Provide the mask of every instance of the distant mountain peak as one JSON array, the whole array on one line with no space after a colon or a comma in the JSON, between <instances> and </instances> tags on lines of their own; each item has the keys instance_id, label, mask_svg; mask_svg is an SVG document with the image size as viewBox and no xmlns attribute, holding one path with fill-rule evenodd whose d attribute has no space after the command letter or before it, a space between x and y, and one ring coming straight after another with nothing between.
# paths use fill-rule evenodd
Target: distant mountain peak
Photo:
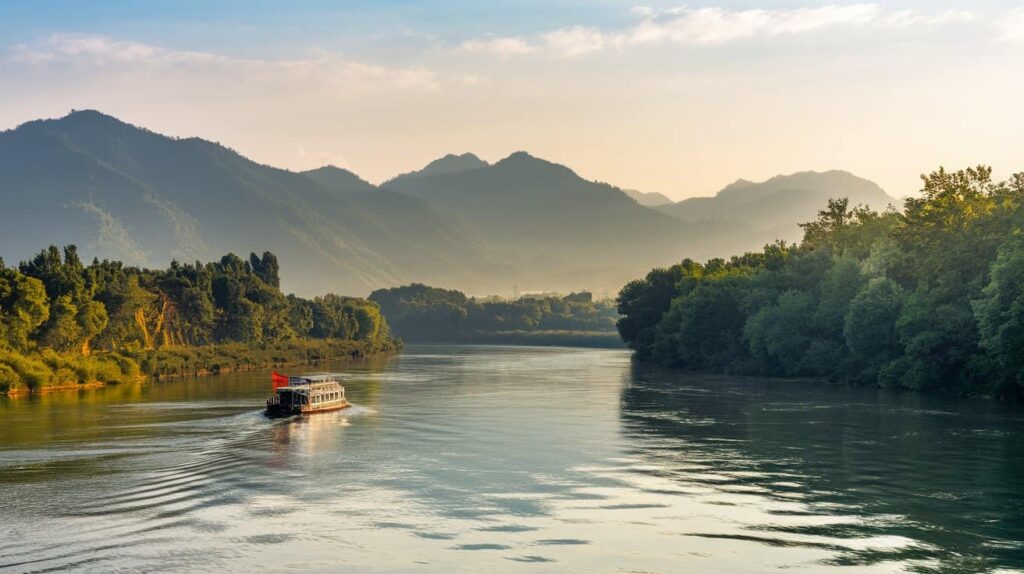
<instances>
[{"instance_id":1,"label":"distant mountain peak","mask_svg":"<svg viewBox=\"0 0 1024 574\"><path fill-rule=\"evenodd\" d=\"M573 170L567 166L534 156L525 151L516 151L505 158L495 163L494 167L500 171L513 172L520 177L537 176L548 176L579 178Z\"/></svg>"},{"instance_id":2,"label":"distant mountain peak","mask_svg":"<svg viewBox=\"0 0 1024 574\"><path fill-rule=\"evenodd\" d=\"M883 209L894 201L877 184L846 171L830 170L825 172L806 171L772 177L762 182L753 182L741 179L725 187L714 196L690 198L671 205L656 208L690 224L713 221L717 224L728 222L744 225L758 233L765 242L777 239L797 242L803 234L797 223L814 219L818 211L824 207L830 198L848 197L851 205L866 205L876 209Z\"/></svg>"},{"instance_id":3,"label":"distant mountain peak","mask_svg":"<svg viewBox=\"0 0 1024 574\"><path fill-rule=\"evenodd\" d=\"M350 192L356 192L369 191L377 188L350 170L333 165L327 165L300 173L315 181L322 186L335 191Z\"/></svg>"},{"instance_id":4,"label":"distant mountain peak","mask_svg":"<svg viewBox=\"0 0 1024 574\"><path fill-rule=\"evenodd\" d=\"M459 155L451 153L432 161L419 170L401 174L388 181L384 185L401 180L423 177L461 173L487 167L491 165L472 153L467 152Z\"/></svg>"},{"instance_id":5,"label":"distant mountain peak","mask_svg":"<svg viewBox=\"0 0 1024 574\"><path fill-rule=\"evenodd\" d=\"M79 129L109 129L114 128L121 129L134 127L114 117L93 109L73 110L66 115L58 118L40 119L25 122L14 129L32 129L56 125L62 128Z\"/></svg>"},{"instance_id":6,"label":"distant mountain peak","mask_svg":"<svg viewBox=\"0 0 1024 574\"><path fill-rule=\"evenodd\" d=\"M458 161L469 163L483 164L486 165L486 162L473 153L469 152L467 152L460 154L449 153L442 157L430 163Z\"/></svg>"},{"instance_id":7,"label":"distant mountain peak","mask_svg":"<svg viewBox=\"0 0 1024 574\"><path fill-rule=\"evenodd\" d=\"M94 109L73 109L61 119L97 118L101 118L114 121L120 122L122 121L112 116Z\"/></svg>"},{"instance_id":8,"label":"distant mountain peak","mask_svg":"<svg viewBox=\"0 0 1024 574\"><path fill-rule=\"evenodd\" d=\"M308 174L316 173L333 174L343 174L355 177L360 177L350 170L331 164L326 165L302 172Z\"/></svg>"},{"instance_id":9,"label":"distant mountain peak","mask_svg":"<svg viewBox=\"0 0 1024 574\"><path fill-rule=\"evenodd\" d=\"M663 194L656 192L644 192L632 189L622 189L622 192L641 205L648 207L657 207L674 203L671 199Z\"/></svg>"},{"instance_id":10,"label":"distant mountain peak","mask_svg":"<svg viewBox=\"0 0 1024 574\"><path fill-rule=\"evenodd\" d=\"M458 173L489 166L488 163L472 153L467 152L459 155L449 153L441 158L432 161L423 168L417 172L412 172L422 175L437 175L451 173Z\"/></svg>"},{"instance_id":11,"label":"distant mountain peak","mask_svg":"<svg viewBox=\"0 0 1024 574\"><path fill-rule=\"evenodd\" d=\"M825 192L832 196L843 196L850 195L871 197L876 202L887 197L884 191L874 183L844 170L833 169L825 171L804 171L774 176L762 182L756 182L740 179L719 191L715 197L727 200L746 200L754 198L752 194L759 195L785 190Z\"/></svg>"}]
</instances>

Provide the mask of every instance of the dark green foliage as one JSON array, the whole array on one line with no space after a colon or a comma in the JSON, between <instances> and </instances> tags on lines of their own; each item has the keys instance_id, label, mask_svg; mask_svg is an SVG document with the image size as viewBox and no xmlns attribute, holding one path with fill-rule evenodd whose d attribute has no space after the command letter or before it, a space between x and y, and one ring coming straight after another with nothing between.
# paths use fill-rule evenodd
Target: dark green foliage
<instances>
[{"instance_id":1,"label":"dark green foliage","mask_svg":"<svg viewBox=\"0 0 1024 574\"><path fill-rule=\"evenodd\" d=\"M378 304L397 334L407 341L432 342L522 343L609 346L608 334L614 334L615 306L611 301L595 301L589 292L574 293L564 297L525 297L512 301L501 300L485 301L470 298L458 291L442 289L419 284L413 284L397 288L377 290L370 295L369 300Z\"/></svg>"},{"instance_id":2,"label":"dark green foliage","mask_svg":"<svg viewBox=\"0 0 1024 574\"><path fill-rule=\"evenodd\" d=\"M676 366L773 375L827 377L832 379L897 388L1020 398L1024 391L1024 285L1024 174L1003 183L992 182L990 168L981 167L952 173L941 170L924 177L922 197L907 199L904 212L876 212L850 205L846 199L831 200L815 221L801 225L806 233L801 245L772 244L763 251L700 265L688 260L669 269L655 269L644 279L625 285L619 296L619 333L640 359Z\"/></svg>"},{"instance_id":3,"label":"dark green foliage","mask_svg":"<svg viewBox=\"0 0 1024 574\"><path fill-rule=\"evenodd\" d=\"M192 348L236 343L266 349L301 346L310 338L351 341L353 348L369 351L393 347L390 332L377 304L363 299L328 295L310 300L283 295L279 289L278 260L272 253L252 254L247 261L229 253L216 263L172 264L165 270L141 269L106 260L83 266L73 245L61 250L54 246L47 249L15 270L0 266L0 390L36 389L52 385L125 381L158 368L149 355L165 353L190 356ZM187 364L210 370L210 357ZM264 356L258 354L244 357L248 365ZM284 356L303 355L302 349L293 349Z\"/></svg>"},{"instance_id":4,"label":"dark green foliage","mask_svg":"<svg viewBox=\"0 0 1024 574\"><path fill-rule=\"evenodd\" d=\"M1018 235L1005 243L992 267L990 282L983 290L980 298L975 301L974 310L979 325L981 347L986 350L996 365L997 388L999 393L1006 396L1024 396L1024 243Z\"/></svg>"},{"instance_id":5,"label":"dark green foliage","mask_svg":"<svg viewBox=\"0 0 1024 574\"><path fill-rule=\"evenodd\" d=\"M682 264L666 269L654 269L643 279L630 282L621 291L617 301L617 309L621 317L617 322L617 327L627 345L635 350L640 359L650 358L658 324L662 317L669 309L673 299L677 294L677 286L689 270L694 268L696 264L688 260Z\"/></svg>"},{"instance_id":6,"label":"dark green foliage","mask_svg":"<svg viewBox=\"0 0 1024 574\"><path fill-rule=\"evenodd\" d=\"M897 357L900 353L899 340L897 336L897 322L901 317L905 296L901 287L889 279L881 279L868 285L850 302L843 331L844 338L851 360L851 365L857 365L856 369L848 368L847 375L855 379L874 380L879 369Z\"/></svg>"}]
</instances>

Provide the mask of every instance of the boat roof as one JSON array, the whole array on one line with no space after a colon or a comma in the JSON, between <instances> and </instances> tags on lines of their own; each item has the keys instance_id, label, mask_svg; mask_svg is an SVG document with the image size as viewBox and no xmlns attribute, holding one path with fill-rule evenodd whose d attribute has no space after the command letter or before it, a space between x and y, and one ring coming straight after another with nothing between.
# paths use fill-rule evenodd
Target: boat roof
<instances>
[{"instance_id":1,"label":"boat roof","mask_svg":"<svg viewBox=\"0 0 1024 574\"><path fill-rule=\"evenodd\" d=\"M331 380L333 381L320 381L308 382L292 386L292 385L282 387L278 387L277 392L284 391L307 392L310 390L314 390L328 388L334 388L345 389L339 382Z\"/></svg>"},{"instance_id":2,"label":"boat roof","mask_svg":"<svg viewBox=\"0 0 1024 574\"><path fill-rule=\"evenodd\" d=\"M339 377L338 374L332 373L321 372L288 377L290 381L301 381L309 383L318 382L326 382L337 381Z\"/></svg>"}]
</instances>

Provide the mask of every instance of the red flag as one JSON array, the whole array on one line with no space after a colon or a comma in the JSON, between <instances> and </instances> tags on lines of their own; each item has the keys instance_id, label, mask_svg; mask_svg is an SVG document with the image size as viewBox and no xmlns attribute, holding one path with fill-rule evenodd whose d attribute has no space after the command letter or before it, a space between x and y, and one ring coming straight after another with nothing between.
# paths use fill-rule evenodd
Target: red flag
<instances>
[{"instance_id":1,"label":"red flag","mask_svg":"<svg viewBox=\"0 0 1024 574\"><path fill-rule=\"evenodd\" d=\"M282 375L275 371L272 371L272 376L273 390L277 391L276 390L281 387L285 387L289 386L289 377Z\"/></svg>"}]
</instances>

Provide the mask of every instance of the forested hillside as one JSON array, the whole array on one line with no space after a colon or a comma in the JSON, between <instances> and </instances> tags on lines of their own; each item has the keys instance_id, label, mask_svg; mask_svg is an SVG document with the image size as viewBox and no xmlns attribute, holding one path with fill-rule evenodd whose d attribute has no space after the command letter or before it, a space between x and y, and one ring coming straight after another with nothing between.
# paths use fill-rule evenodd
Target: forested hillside
<instances>
[{"instance_id":1,"label":"forested hillside","mask_svg":"<svg viewBox=\"0 0 1024 574\"><path fill-rule=\"evenodd\" d=\"M86 258L99 257L146 267L164 267L173 259L181 261L207 260L227 252L272 251L282 258L282 281L287 291L307 295L331 291L364 294L377 287L417 279L473 283L496 272L487 254L423 202L397 194L377 194L378 189L348 172L332 168L299 174L258 164L221 145L196 138L178 139L157 134L94 111L78 111L59 119L32 121L0 134L0 194L6 201L0 213L0 255L12 261L27 258L40 244L77 244Z\"/></svg>"},{"instance_id":2,"label":"forested hillside","mask_svg":"<svg viewBox=\"0 0 1024 574\"><path fill-rule=\"evenodd\" d=\"M418 284L403 287L378 290L370 294L370 301L378 304L397 335L410 342L481 343L525 343L593 346L622 346L615 333L615 321L618 315L613 301L595 301L591 293L583 292L563 296L523 297L513 300L477 300L455 290L442 289Z\"/></svg>"},{"instance_id":3,"label":"forested hillside","mask_svg":"<svg viewBox=\"0 0 1024 574\"><path fill-rule=\"evenodd\" d=\"M376 187L346 169L330 166L299 173L259 164L220 144L196 138L167 137L87 109L56 119L31 121L0 133L0 196L8 199L0 213L0 255L11 261L27 258L40 244L77 244L83 257L117 260L132 266L158 268L177 261L208 260L228 252L272 251L281 257L283 289L306 296L335 290L364 296L375 289L412 283L441 284L474 293L509 293L516 284L523 290L610 293L644 270L676 261L680 253L700 259L743 251L792 234L798 221L811 216L825 198L845 195L880 208L887 196L871 182L840 172L796 174L759 183L738 182L714 197L650 207L668 199L656 194L639 194L587 179L568 168L519 151L491 165L472 154L448 155Z\"/></svg>"},{"instance_id":4,"label":"forested hillside","mask_svg":"<svg viewBox=\"0 0 1024 574\"><path fill-rule=\"evenodd\" d=\"M230 253L214 263L174 264L164 270L142 269L107 260L83 264L73 244L61 250L53 246L13 268L0 263L0 390L39 389L54 385L135 380L142 373L157 375L235 367L261 360L314 360L339 351L365 353L392 349L390 331L377 305L364 299L327 295L307 300L280 292L279 260L270 252L244 260ZM344 341L347 345L303 344L309 340Z\"/></svg>"},{"instance_id":5,"label":"forested hillside","mask_svg":"<svg viewBox=\"0 0 1024 574\"><path fill-rule=\"evenodd\" d=\"M1024 395L1024 173L1003 182L993 182L990 168L981 167L952 173L940 170L925 177L921 197L907 199L902 212L854 208L845 200L831 200L815 221L803 225L804 237L800 245L770 244L761 252L698 263L689 259L669 268L660 268L625 286L618 296L619 332L640 360L671 366L753 374L820 377L892 388L935 390L967 395L994 395L1013 399Z\"/></svg>"}]
</instances>

